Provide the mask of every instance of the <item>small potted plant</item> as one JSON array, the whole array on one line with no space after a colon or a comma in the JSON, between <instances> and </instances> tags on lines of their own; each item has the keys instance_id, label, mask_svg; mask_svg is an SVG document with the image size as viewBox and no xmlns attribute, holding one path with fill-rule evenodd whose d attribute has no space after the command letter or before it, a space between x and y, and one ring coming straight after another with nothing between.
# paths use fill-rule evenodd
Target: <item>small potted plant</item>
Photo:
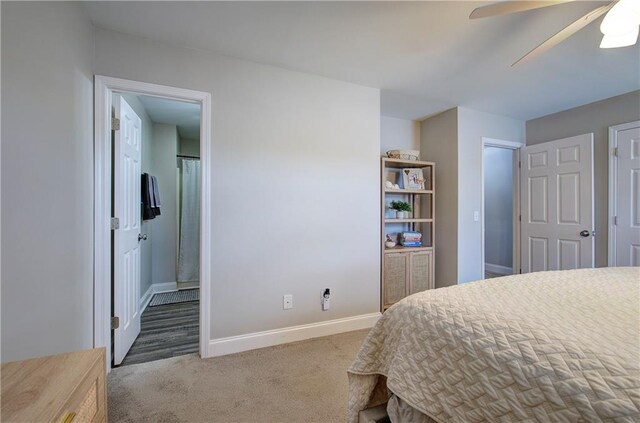
<instances>
[{"instance_id":1,"label":"small potted plant","mask_svg":"<svg viewBox=\"0 0 640 423\"><path fill-rule=\"evenodd\" d=\"M386 248L392 248L396 246L396 242L392 239L390 234L387 234L385 238L385 244Z\"/></svg>"},{"instance_id":2,"label":"small potted plant","mask_svg":"<svg viewBox=\"0 0 640 423\"><path fill-rule=\"evenodd\" d=\"M407 202L401 201L395 201L391 202L391 209L396 210L396 214L398 219L405 219L410 217L410 213L412 210L411 206Z\"/></svg>"}]
</instances>

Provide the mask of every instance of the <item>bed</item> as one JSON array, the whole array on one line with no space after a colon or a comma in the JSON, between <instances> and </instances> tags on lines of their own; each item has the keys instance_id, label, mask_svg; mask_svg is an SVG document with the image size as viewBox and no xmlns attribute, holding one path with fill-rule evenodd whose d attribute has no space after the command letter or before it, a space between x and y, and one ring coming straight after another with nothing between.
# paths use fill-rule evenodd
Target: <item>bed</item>
<instances>
[{"instance_id":1,"label":"bed","mask_svg":"<svg viewBox=\"0 0 640 423\"><path fill-rule=\"evenodd\" d=\"M387 310L367 336L349 372L348 422L358 423L360 411L386 403L391 422L429 423L518 422L640 422L640 267L541 272L504 277L422 292L406 298Z\"/></svg>"}]
</instances>

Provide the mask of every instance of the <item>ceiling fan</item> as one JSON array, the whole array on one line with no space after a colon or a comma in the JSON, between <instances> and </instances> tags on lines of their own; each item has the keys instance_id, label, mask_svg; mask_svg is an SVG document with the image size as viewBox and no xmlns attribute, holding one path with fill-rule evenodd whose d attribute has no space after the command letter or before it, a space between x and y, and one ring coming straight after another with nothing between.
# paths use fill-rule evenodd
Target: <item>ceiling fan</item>
<instances>
[{"instance_id":1,"label":"ceiling fan","mask_svg":"<svg viewBox=\"0 0 640 423\"><path fill-rule=\"evenodd\" d=\"M591 23L604 14L607 13L600 26L601 31L604 35L599 48L614 48L634 45L638 38L640 22L640 0L615 0L610 3L596 8L578 19L539 45L515 62L512 66L526 62L550 49ZM573 0L525 1L504 1L476 8L470 15L469 19L476 19L497 16L546 7L569 2Z\"/></svg>"}]
</instances>

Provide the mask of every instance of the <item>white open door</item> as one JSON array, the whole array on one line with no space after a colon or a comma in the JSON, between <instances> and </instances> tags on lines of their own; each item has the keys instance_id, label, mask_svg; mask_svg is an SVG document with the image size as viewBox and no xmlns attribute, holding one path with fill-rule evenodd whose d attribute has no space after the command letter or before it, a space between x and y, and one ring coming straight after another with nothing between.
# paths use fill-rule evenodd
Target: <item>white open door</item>
<instances>
[{"instance_id":1,"label":"white open door","mask_svg":"<svg viewBox=\"0 0 640 423\"><path fill-rule=\"evenodd\" d=\"M121 96L115 95L114 100L115 116L120 120L120 129L114 132L114 215L119 221L119 227L114 230L114 286L113 290L114 312L119 319L119 327L114 330L114 365L120 364L140 332L140 313L139 309L140 287L140 260L141 192L141 120Z\"/></svg>"},{"instance_id":2,"label":"white open door","mask_svg":"<svg viewBox=\"0 0 640 423\"><path fill-rule=\"evenodd\" d=\"M617 266L640 266L640 125L638 126L617 132L617 172L615 184L616 193L614 237L615 241L613 244L615 261L610 265Z\"/></svg>"},{"instance_id":3,"label":"white open door","mask_svg":"<svg viewBox=\"0 0 640 423\"><path fill-rule=\"evenodd\" d=\"M522 273L549 270L559 270L594 267L593 139L593 134L587 134L521 148L521 265Z\"/></svg>"}]
</instances>

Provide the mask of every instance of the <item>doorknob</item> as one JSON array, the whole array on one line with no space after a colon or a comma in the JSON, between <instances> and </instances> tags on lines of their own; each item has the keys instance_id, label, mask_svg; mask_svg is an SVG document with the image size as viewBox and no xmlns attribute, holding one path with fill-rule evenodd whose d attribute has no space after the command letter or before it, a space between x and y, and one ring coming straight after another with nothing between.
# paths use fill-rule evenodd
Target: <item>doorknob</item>
<instances>
[{"instance_id":1,"label":"doorknob","mask_svg":"<svg viewBox=\"0 0 640 423\"><path fill-rule=\"evenodd\" d=\"M145 240L147 240L147 235L145 234L139 234L138 237L138 241Z\"/></svg>"},{"instance_id":2,"label":"doorknob","mask_svg":"<svg viewBox=\"0 0 640 423\"><path fill-rule=\"evenodd\" d=\"M590 231L586 230L584 230L580 232L580 236L583 237L589 237L590 235Z\"/></svg>"}]
</instances>

